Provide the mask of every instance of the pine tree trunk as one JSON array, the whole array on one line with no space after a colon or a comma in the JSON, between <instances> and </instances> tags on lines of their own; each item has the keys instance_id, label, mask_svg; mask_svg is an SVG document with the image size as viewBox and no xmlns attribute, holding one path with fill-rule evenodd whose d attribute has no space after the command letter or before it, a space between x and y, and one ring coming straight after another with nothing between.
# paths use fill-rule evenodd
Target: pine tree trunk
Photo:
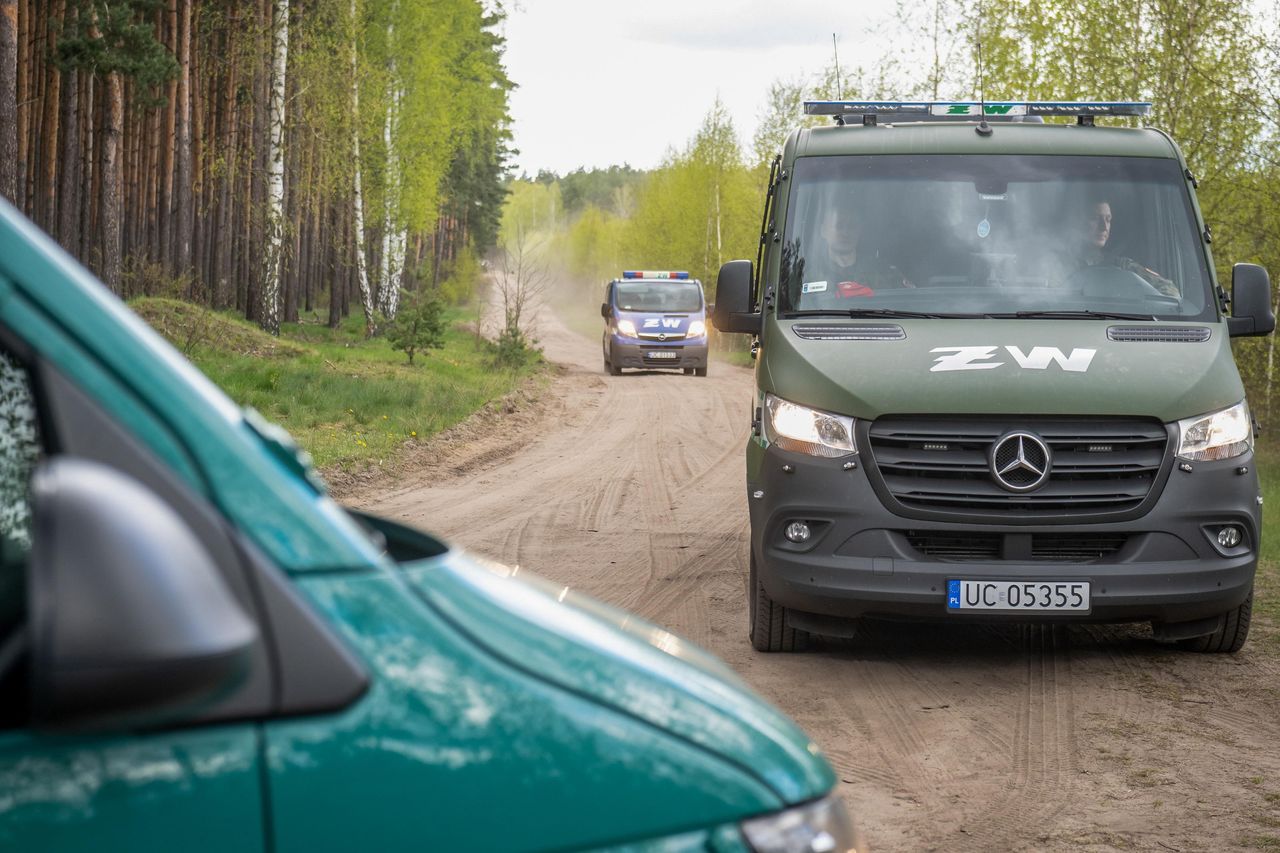
<instances>
[{"instance_id":1,"label":"pine tree trunk","mask_svg":"<svg viewBox=\"0 0 1280 853\"><path fill-rule=\"evenodd\" d=\"M329 226L322 244L326 246L328 257L327 270L330 287L328 327L335 329L340 326L342 315L342 282L346 277L339 274L339 224L341 220L338 203L329 202Z\"/></svg>"},{"instance_id":2,"label":"pine tree trunk","mask_svg":"<svg viewBox=\"0 0 1280 853\"><path fill-rule=\"evenodd\" d=\"M57 177L61 79L61 74L56 65L46 59L46 71L43 126L38 130L43 138L41 158L39 223L49 233L54 234L58 227L57 204ZM61 27L65 3L61 0L57 0L46 23L47 51L53 52L54 44L54 35Z\"/></svg>"},{"instance_id":3,"label":"pine tree trunk","mask_svg":"<svg viewBox=\"0 0 1280 853\"><path fill-rule=\"evenodd\" d=\"M163 147L161 198L158 212L159 236L158 254L155 258L166 271L173 272L175 220L174 215L177 115L177 80L170 80L166 87L162 143ZM178 0L170 0L163 18L163 25L159 28L164 36L161 40L173 54L177 55Z\"/></svg>"},{"instance_id":4,"label":"pine tree trunk","mask_svg":"<svg viewBox=\"0 0 1280 853\"><path fill-rule=\"evenodd\" d=\"M78 254L80 240L79 227L79 191L82 184L80 152L81 143L78 116L80 102L78 90L79 72L70 68L63 76L62 109L61 180L58 194L59 222L57 231L59 242L69 253Z\"/></svg>"},{"instance_id":5,"label":"pine tree trunk","mask_svg":"<svg viewBox=\"0 0 1280 853\"><path fill-rule=\"evenodd\" d=\"M109 288L117 294L121 294L121 233L120 186L121 180L119 151L124 109L123 102L123 83L119 72L112 72L107 76L106 119L103 129L102 178L102 205L103 257L102 278Z\"/></svg>"},{"instance_id":6,"label":"pine tree trunk","mask_svg":"<svg viewBox=\"0 0 1280 853\"><path fill-rule=\"evenodd\" d=\"M18 203L17 189L18 183L18 18L17 0L0 0L0 194L14 203Z\"/></svg>"},{"instance_id":7,"label":"pine tree trunk","mask_svg":"<svg viewBox=\"0 0 1280 853\"><path fill-rule=\"evenodd\" d=\"M175 35L180 69L177 85L176 121L177 131L176 190L176 213L174 227L174 274L181 279L191 273L192 247L193 208L191 76L192 0L182 0L178 31Z\"/></svg>"}]
</instances>

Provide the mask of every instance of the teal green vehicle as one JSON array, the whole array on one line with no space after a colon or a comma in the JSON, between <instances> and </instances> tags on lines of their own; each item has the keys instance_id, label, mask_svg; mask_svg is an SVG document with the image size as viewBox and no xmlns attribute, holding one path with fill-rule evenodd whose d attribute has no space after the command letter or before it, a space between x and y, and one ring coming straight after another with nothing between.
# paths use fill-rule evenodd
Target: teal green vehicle
<instances>
[{"instance_id":1,"label":"teal green vehicle","mask_svg":"<svg viewBox=\"0 0 1280 853\"><path fill-rule=\"evenodd\" d=\"M326 493L306 458L280 429L237 407L42 233L0 200L0 649L0 849L18 851L576 850L606 848L675 851L826 851L854 849L850 823L832 788L836 778L815 747L785 716L756 696L718 660L666 632L543 580L467 555L421 532L340 508Z\"/></svg>"},{"instance_id":2,"label":"teal green vehicle","mask_svg":"<svg viewBox=\"0 0 1280 853\"><path fill-rule=\"evenodd\" d=\"M1261 496L1253 459L1254 425L1230 348L1231 336L1271 334L1275 326L1268 275L1259 265L1235 264L1230 297L1215 279L1208 228L1195 201L1195 180L1173 140L1158 129L1096 126L1095 116L1148 114L1149 103L963 103L841 101L806 103L809 114L834 116L836 126L795 130L773 167L756 261L730 261L719 273L713 320L718 330L754 335L756 394L746 463L750 527L750 638L759 651L793 651L812 634L850 636L860 618L913 618L952 621L1151 622L1155 638L1198 651L1235 652L1247 639L1261 532ZM1043 116L1075 116L1074 124L1045 124Z\"/></svg>"}]
</instances>

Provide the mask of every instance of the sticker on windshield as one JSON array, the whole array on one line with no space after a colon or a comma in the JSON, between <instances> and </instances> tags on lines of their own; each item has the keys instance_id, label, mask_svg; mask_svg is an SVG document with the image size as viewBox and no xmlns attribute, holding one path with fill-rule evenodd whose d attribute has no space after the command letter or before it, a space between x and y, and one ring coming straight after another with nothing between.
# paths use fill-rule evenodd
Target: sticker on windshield
<instances>
[{"instance_id":1,"label":"sticker on windshield","mask_svg":"<svg viewBox=\"0 0 1280 853\"><path fill-rule=\"evenodd\" d=\"M802 293L806 294L810 293L825 292L828 288L828 282L824 280L822 281L805 282L802 286Z\"/></svg>"}]
</instances>

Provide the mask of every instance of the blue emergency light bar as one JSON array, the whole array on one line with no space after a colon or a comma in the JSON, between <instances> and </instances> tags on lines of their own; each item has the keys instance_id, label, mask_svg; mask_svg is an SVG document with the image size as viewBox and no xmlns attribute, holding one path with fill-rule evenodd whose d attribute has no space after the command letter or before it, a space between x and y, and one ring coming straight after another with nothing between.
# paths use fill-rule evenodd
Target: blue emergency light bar
<instances>
[{"instance_id":1,"label":"blue emergency light bar","mask_svg":"<svg viewBox=\"0 0 1280 853\"><path fill-rule=\"evenodd\" d=\"M805 101L804 108L805 115L826 115L840 117L855 115L890 116L895 115L966 116L980 117L1047 116L1147 116L1153 105L1149 102L1038 101L1024 102L996 101L983 102L973 101Z\"/></svg>"},{"instance_id":2,"label":"blue emergency light bar","mask_svg":"<svg viewBox=\"0 0 1280 853\"><path fill-rule=\"evenodd\" d=\"M632 270L623 272L623 279L651 279L674 280L686 280L690 278L690 274L686 271L636 271Z\"/></svg>"}]
</instances>

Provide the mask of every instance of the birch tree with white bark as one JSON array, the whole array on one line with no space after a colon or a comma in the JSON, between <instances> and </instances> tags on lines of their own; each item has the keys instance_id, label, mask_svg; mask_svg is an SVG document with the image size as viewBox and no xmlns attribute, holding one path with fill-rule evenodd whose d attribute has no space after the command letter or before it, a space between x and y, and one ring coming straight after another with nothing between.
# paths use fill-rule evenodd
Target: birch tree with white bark
<instances>
[{"instance_id":1,"label":"birch tree with white bark","mask_svg":"<svg viewBox=\"0 0 1280 853\"><path fill-rule=\"evenodd\" d=\"M376 330L374 299L368 274L365 245L364 201L360 138L361 129L359 91L360 80L359 65L359 38L361 31L358 0L351 0L350 7L352 30L351 53L351 109L352 145L354 156L354 193L353 198L356 263L361 302L365 317L367 336L372 336Z\"/></svg>"},{"instance_id":2,"label":"birch tree with white bark","mask_svg":"<svg viewBox=\"0 0 1280 853\"><path fill-rule=\"evenodd\" d=\"M283 261L283 245L284 155L283 134L285 115L285 97L290 8L288 0L274 0L272 31L273 50L269 108L269 149L268 158L265 267L263 278L261 319L263 328L275 336L279 334L280 326Z\"/></svg>"},{"instance_id":3,"label":"birch tree with white bark","mask_svg":"<svg viewBox=\"0 0 1280 853\"><path fill-rule=\"evenodd\" d=\"M397 72L395 32L394 21L399 11L399 2L393 4L392 17L387 26L389 65L387 100L384 117L385 177L383 204L382 249L380 263L378 308L389 321L396 317L407 248L407 232L400 208L403 183L398 149L400 105L404 96L403 82Z\"/></svg>"}]
</instances>

